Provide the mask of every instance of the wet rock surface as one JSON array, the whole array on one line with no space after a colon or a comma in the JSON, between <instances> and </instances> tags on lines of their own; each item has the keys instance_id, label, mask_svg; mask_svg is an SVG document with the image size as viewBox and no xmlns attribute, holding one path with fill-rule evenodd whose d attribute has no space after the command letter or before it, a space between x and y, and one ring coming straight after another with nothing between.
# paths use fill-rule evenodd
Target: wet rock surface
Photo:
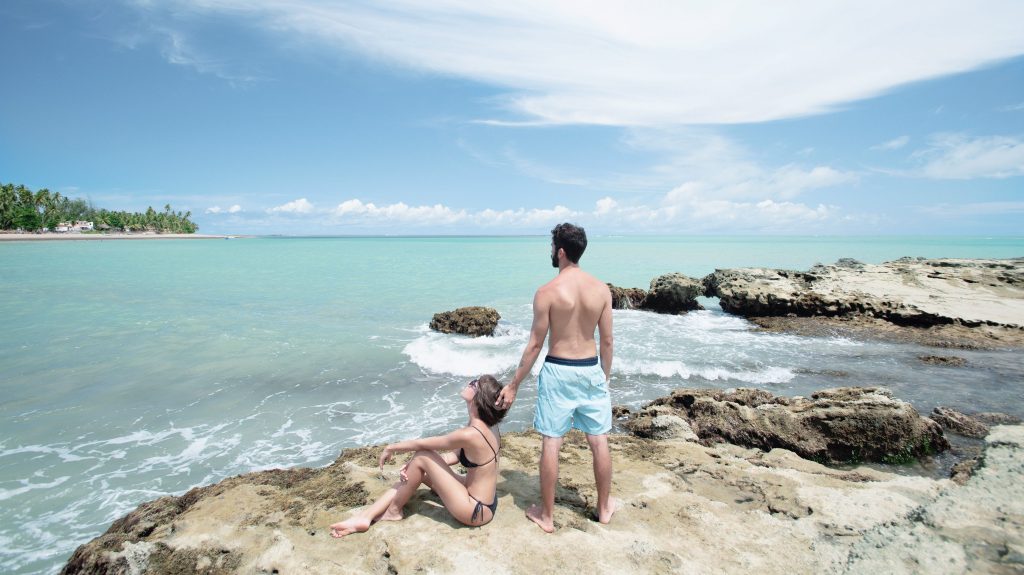
<instances>
[{"instance_id":1,"label":"wet rock surface","mask_svg":"<svg viewBox=\"0 0 1024 575\"><path fill-rule=\"evenodd\" d=\"M702 280L708 296L719 297L722 310L750 317L791 316L839 317L858 316L880 319L897 325L923 328L945 325L972 327L990 326L1019 331L1024 329L1024 260L970 260L904 258L878 265L864 264L846 259L831 265L817 265L806 271L759 268L717 270Z\"/></svg>"},{"instance_id":2,"label":"wet rock surface","mask_svg":"<svg viewBox=\"0 0 1024 575\"><path fill-rule=\"evenodd\" d=\"M665 418L673 415L684 420L701 443L710 444L722 442L765 450L780 448L790 450L805 458L825 463L872 462L905 462L946 450L950 447L938 424L920 415L909 403L893 398L888 390L881 388L846 387L820 391L807 398L774 396L765 390L743 389L728 391L712 389L677 389L669 397L656 400L635 415L627 427L641 437L679 437L684 433L675 422Z\"/></svg>"},{"instance_id":3,"label":"wet rock surface","mask_svg":"<svg viewBox=\"0 0 1024 575\"><path fill-rule=\"evenodd\" d=\"M651 281L650 288L642 304L641 308L659 313L672 314L678 314L703 308L695 299L704 296L705 289L701 281L679 273L669 273L655 278Z\"/></svg>"},{"instance_id":4,"label":"wet rock surface","mask_svg":"<svg viewBox=\"0 0 1024 575\"><path fill-rule=\"evenodd\" d=\"M471 306L434 314L429 325L430 329L444 333L455 333L477 337L482 336L492 336L500 318L499 313L493 308L478 306Z\"/></svg>"},{"instance_id":5,"label":"wet rock surface","mask_svg":"<svg viewBox=\"0 0 1024 575\"><path fill-rule=\"evenodd\" d=\"M616 286L612 284L607 284L611 293L613 309L640 309L648 293L644 290L639 288L624 288Z\"/></svg>"},{"instance_id":6,"label":"wet rock surface","mask_svg":"<svg viewBox=\"0 0 1024 575\"><path fill-rule=\"evenodd\" d=\"M989 426L975 418L964 414L951 408L941 406L935 408L929 417L936 422L946 431L973 438L984 438L989 432Z\"/></svg>"}]
</instances>

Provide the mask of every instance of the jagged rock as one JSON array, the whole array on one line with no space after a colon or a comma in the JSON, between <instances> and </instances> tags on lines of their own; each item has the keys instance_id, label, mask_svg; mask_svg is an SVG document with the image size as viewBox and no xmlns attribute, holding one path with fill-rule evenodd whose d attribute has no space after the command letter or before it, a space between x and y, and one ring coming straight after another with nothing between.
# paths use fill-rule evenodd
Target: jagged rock
<instances>
[{"instance_id":1,"label":"jagged rock","mask_svg":"<svg viewBox=\"0 0 1024 575\"><path fill-rule=\"evenodd\" d=\"M499 313L491 307L471 306L434 314L429 326L433 330L445 333L455 333L473 336L492 336L500 318Z\"/></svg>"},{"instance_id":2,"label":"jagged rock","mask_svg":"<svg viewBox=\"0 0 1024 575\"><path fill-rule=\"evenodd\" d=\"M618 420L629 418L631 414L631 411L628 407L620 405L616 405L612 407L612 413L613 419Z\"/></svg>"},{"instance_id":3,"label":"jagged rock","mask_svg":"<svg viewBox=\"0 0 1024 575\"><path fill-rule=\"evenodd\" d=\"M1021 418L1011 415L999 412L985 412L975 414L971 417L981 422L990 426L1001 425L1016 425L1022 422Z\"/></svg>"},{"instance_id":4,"label":"jagged rock","mask_svg":"<svg viewBox=\"0 0 1024 575\"><path fill-rule=\"evenodd\" d=\"M763 390L743 389L728 391L709 389L677 389L669 397L656 400L639 412L631 425L634 434L651 437L672 425L667 421L658 426L654 420L671 413L684 419L704 444L723 442L766 450L785 448L814 461L834 463L867 461L882 462L903 462L948 449L949 445L937 423L921 416L909 403L896 399L885 388L858 388L849 387L819 391L809 399L777 397Z\"/></svg>"},{"instance_id":5,"label":"jagged rock","mask_svg":"<svg viewBox=\"0 0 1024 575\"><path fill-rule=\"evenodd\" d=\"M952 356L921 355L917 357L923 362L934 365L944 365L954 367L961 367L966 365L966 360L960 357Z\"/></svg>"},{"instance_id":6,"label":"jagged rock","mask_svg":"<svg viewBox=\"0 0 1024 575\"><path fill-rule=\"evenodd\" d=\"M983 423L972 417L947 407L940 406L935 408L929 417L940 425L944 430L968 437L979 438L983 438L989 434L989 427Z\"/></svg>"},{"instance_id":7,"label":"jagged rock","mask_svg":"<svg viewBox=\"0 0 1024 575\"><path fill-rule=\"evenodd\" d=\"M748 316L861 317L878 318L900 326L927 327L953 324L968 327L998 327L1024 331L1024 259L996 260L931 260L905 258L879 265L866 264L844 259L830 266L816 265L806 272L776 269L756 268L718 270L702 279L708 297L718 297L723 311Z\"/></svg>"},{"instance_id":8,"label":"jagged rock","mask_svg":"<svg viewBox=\"0 0 1024 575\"><path fill-rule=\"evenodd\" d=\"M365 504L367 493L362 482L352 481L346 463L359 460L363 450L346 450L333 465L320 469L299 468L271 470L236 476L213 485L192 489L179 497L167 496L145 503L113 523L104 534L77 548L63 568L62 574L85 574L234 572L246 558L228 539L218 544L203 542L199 547L187 546L177 547L167 545L176 532L176 523L201 503L217 499L232 491L241 490L263 498L261 503L246 510L248 520L255 524L275 524L283 522L298 525L309 523L320 510Z\"/></svg>"},{"instance_id":9,"label":"jagged rock","mask_svg":"<svg viewBox=\"0 0 1024 575\"><path fill-rule=\"evenodd\" d=\"M660 313L675 314L702 309L704 308L697 303L696 298L704 295L704 285L699 281L680 273L670 273L657 277L651 281L650 288L642 304L642 308Z\"/></svg>"},{"instance_id":10,"label":"jagged rock","mask_svg":"<svg viewBox=\"0 0 1024 575\"><path fill-rule=\"evenodd\" d=\"M647 296L647 292L640 288L621 288L609 283L608 286L611 292L613 309L639 309Z\"/></svg>"},{"instance_id":11,"label":"jagged rock","mask_svg":"<svg viewBox=\"0 0 1024 575\"><path fill-rule=\"evenodd\" d=\"M685 419L676 414L672 408L667 406L654 406L645 410L627 424L627 428L634 434L640 437L651 439L681 439L689 441L698 441L699 439Z\"/></svg>"},{"instance_id":12,"label":"jagged rock","mask_svg":"<svg viewBox=\"0 0 1024 575\"><path fill-rule=\"evenodd\" d=\"M965 485L980 467L982 462L981 457L973 457L957 463L951 468L950 479L960 485Z\"/></svg>"}]
</instances>

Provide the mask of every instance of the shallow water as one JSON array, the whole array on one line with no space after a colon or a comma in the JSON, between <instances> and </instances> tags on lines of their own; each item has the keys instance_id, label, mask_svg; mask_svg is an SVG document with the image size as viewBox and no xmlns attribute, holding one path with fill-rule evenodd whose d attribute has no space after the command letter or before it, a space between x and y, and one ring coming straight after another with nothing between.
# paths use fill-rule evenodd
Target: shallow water
<instances>
[{"instance_id":1,"label":"shallow water","mask_svg":"<svg viewBox=\"0 0 1024 575\"><path fill-rule=\"evenodd\" d=\"M110 522L147 500L257 469L330 463L343 448L447 431L466 417L457 394L468 378L486 372L508 379L526 342L533 289L551 277L547 238L319 238L222 241L77 242L0 244L0 308L6 320L0 352L0 571L12 573L54 573L76 546L103 532ZM825 387L883 384L924 412L943 404L967 411L1001 411L1024 417L1024 362L1019 352L942 351L917 346L754 332L748 321L722 313L708 300L708 310L677 317L634 311L615 311L616 353L612 384L613 403L637 407L678 387L757 387L782 395L806 395ZM753 266L804 268L846 256L874 263L903 256L1010 257L1024 255L1024 240L971 238L592 238L583 266L615 285L645 287L652 277L676 270L698 278L718 267ZM433 313L465 305L489 305L503 314L496 337L475 339L432 333L425 327ZM535 381L527 380L503 430L523 429L531 423ZM929 366L917 358L928 353L965 357L966 367ZM898 471L942 475L948 466L942 459Z\"/></svg>"}]
</instances>

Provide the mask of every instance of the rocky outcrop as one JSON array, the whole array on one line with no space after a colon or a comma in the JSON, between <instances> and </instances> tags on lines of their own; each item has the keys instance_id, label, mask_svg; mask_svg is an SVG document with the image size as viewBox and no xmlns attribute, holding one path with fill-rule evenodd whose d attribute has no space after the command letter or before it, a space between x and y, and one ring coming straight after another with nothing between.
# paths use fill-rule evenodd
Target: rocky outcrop
<instances>
[{"instance_id":1,"label":"rocky outcrop","mask_svg":"<svg viewBox=\"0 0 1024 575\"><path fill-rule=\"evenodd\" d=\"M755 268L717 270L702 280L708 296L718 297L723 311L747 316L817 316L830 317L861 316L881 319L901 326L926 327L954 324L968 327L993 326L1024 330L1024 259L1000 260L968 260L904 258L880 265L864 264L846 259L829 266L817 265L807 271Z\"/></svg>"},{"instance_id":2,"label":"rocky outcrop","mask_svg":"<svg viewBox=\"0 0 1024 575\"><path fill-rule=\"evenodd\" d=\"M940 425L946 431L968 437L979 438L984 438L989 432L989 427L980 421L972 417L950 408L941 406L935 408L929 417Z\"/></svg>"},{"instance_id":3,"label":"rocky outcrop","mask_svg":"<svg viewBox=\"0 0 1024 575\"><path fill-rule=\"evenodd\" d=\"M705 444L723 442L766 450L783 448L815 461L832 463L865 462L905 462L948 449L949 445L938 424L920 415L909 403L896 399L884 388L851 388L822 390L807 398L777 397L763 390L741 389L730 391L711 389L677 389L671 396L654 401L636 415L627 426L640 437L683 437L687 432L668 416L684 419L688 428Z\"/></svg>"},{"instance_id":4,"label":"rocky outcrop","mask_svg":"<svg viewBox=\"0 0 1024 575\"><path fill-rule=\"evenodd\" d=\"M986 447L979 466L961 488L949 490L917 509L905 520L886 525L880 524L864 532L849 550L842 572L902 574L923 573L1024 573L1024 483L1020 479L1024 471L1024 427L995 427L986 438Z\"/></svg>"},{"instance_id":5,"label":"rocky outcrop","mask_svg":"<svg viewBox=\"0 0 1024 575\"><path fill-rule=\"evenodd\" d=\"M696 298L704 295L705 288L702 282L680 273L670 273L654 278L651 282L649 291L644 299L641 308L648 310L668 314L677 314L704 308L697 303Z\"/></svg>"},{"instance_id":6,"label":"rocky outcrop","mask_svg":"<svg viewBox=\"0 0 1024 575\"><path fill-rule=\"evenodd\" d=\"M746 573L789 575L800 573L1010 573L1024 570L1022 519L1024 515L1024 427L997 427L988 438L981 466L962 488L947 480L889 474L872 468L831 469L782 449L764 451L723 444L708 446L676 438L653 440L622 433L609 435L615 477L613 494L623 503L610 524L601 526L592 519L596 495L586 437L571 431L563 443L554 519L557 532L544 536L522 513L538 498L537 459L542 438L534 432L503 434L495 520L481 528L466 528L453 520L435 494L422 487L406 505L404 521L376 523L368 533L331 540L328 526L389 488L398 478L399 460L380 474L376 464L379 448L348 449L334 464L321 470L299 469L254 473L146 504L116 523L106 534L80 547L63 570L66 574L299 573L471 573L482 565L500 566L508 573L539 573L563 566L592 573Z\"/></svg>"},{"instance_id":7,"label":"rocky outcrop","mask_svg":"<svg viewBox=\"0 0 1024 575\"><path fill-rule=\"evenodd\" d=\"M444 333L457 333L476 337L493 335L495 329L500 318L499 313L492 308L477 306L459 308L455 310L438 313L434 315L429 325L430 329Z\"/></svg>"},{"instance_id":8,"label":"rocky outcrop","mask_svg":"<svg viewBox=\"0 0 1024 575\"><path fill-rule=\"evenodd\" d=\"M644 290L639 288L624 288L615 286L609 283L608 286L611 293L613 309L640 309L648 293Z\"/></svg>"},{"instance_id":9,"label":"rocky outcrop","mask_svg":"<svg viewBox=\"0 0 1024 575\"><path fill-rule=\"evenodd\" d=\"M62 570L62 574L183 573L214 573L252 572L254 565L258 570L273 562L254 556L233 538L206 537L184 542L174 536L204 514L217 515L217 503L229 495L234 498L228 505L240 512L236 528L243 530L256 524L266 529L296 528L312 535L324 528L317 520L317 512L325 508L358 506L366 503L365 481L353 481L346 466L355 460L369 465L377 453L367 457L367 449L344 451L335 464L321 469L301 468L258 472L227 479L214 485L193 489L179 497L169 496L145 503L127 515L114 522L104 534L77 548Z\"/></svg>"}]
</instances>

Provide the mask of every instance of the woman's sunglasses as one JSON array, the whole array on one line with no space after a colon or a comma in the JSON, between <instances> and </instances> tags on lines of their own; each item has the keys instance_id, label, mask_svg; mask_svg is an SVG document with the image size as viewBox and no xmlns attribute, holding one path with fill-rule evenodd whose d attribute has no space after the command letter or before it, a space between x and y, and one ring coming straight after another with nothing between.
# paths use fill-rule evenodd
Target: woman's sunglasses
<instances>
[{"instance_id":1,"label":"woman's sunglasses","mask_svg":"<svg viewBox=\"0 0 1024 575\"><path fill-rule=\"evenodd\" d=\"M479 380L478 379L474 379L467 384L467 386L475 390L478 390L479 386L478 382Z\"/></svg>"}]
</instances>

